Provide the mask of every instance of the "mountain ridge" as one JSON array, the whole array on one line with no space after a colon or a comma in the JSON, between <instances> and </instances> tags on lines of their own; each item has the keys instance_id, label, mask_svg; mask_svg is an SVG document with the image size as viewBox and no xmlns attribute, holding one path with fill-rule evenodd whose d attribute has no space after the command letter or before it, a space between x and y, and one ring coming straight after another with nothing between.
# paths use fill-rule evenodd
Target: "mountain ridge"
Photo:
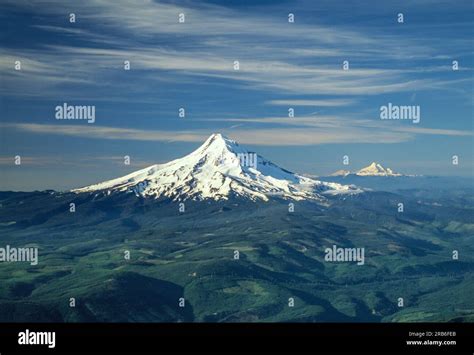
<instances>
[{"instance_id":1,"label":"mountain ridge","mask_svg":"<svg viewBox=\"0 0 474 355\"><path fill-rule=\"evenodd\" d=\"M348 170L339 170L329 175L330 176L346 176L350 175L363 176L389 176L393 177L408 176L394 171L392 169L383 167L381 164L374 161L374 162L363 168L356 171L352 172Z\"/></svg>"},{"instance_id":2,"label":"mountain ridge","mask_svg":"<svg viewBox=\"0 0 474 355\"><path fill-rule=\"evenodd\" d=\"M138 196L159 198L164 197L174 200L185 200L189 199L198 200L210 199L215 200L225 200L233 196L245 197L255 201L259 200L268 201L270 197L279 197L292 200L302 200L325 201L325 195L351 194L363 192L353 185L343 185L336 183L318 181L289 171L254 153L249 151L234 141L218 133L214 133L198 148L186 156L176 159L164 164L156 164L118 178L91 185L70 191L77 193L104 192L108 194L115 192L131 192Z\"/></svg>"}]
</instances>

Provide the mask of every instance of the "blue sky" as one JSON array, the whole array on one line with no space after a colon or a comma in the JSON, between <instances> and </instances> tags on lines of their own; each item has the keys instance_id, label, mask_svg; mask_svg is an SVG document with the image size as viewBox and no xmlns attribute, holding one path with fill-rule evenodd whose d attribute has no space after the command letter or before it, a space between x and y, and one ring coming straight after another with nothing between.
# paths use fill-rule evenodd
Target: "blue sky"
<instances>
[{"instance_id":1,"label":"blue sky","mask_svg":"<svg viewBox=\"0 0 474 355\"><path fill-rule=\"evenodd\" d=\"M125 174L151 164L163 162L185 155L197 147L213 132L221 132L285 168L302 173L325 175L341 168L356 170L375 160L405 174L473 176L473 34L474 22L472 1L413 1L200 1L17 1L3 0L0 6L1 33L0 50L0 190L65 189L82 186ZM55 107L66 102L71 105L95 105L96 122L55 120ZM390 103L398 105L420 105L421 120L417 125L408 120L380 120L380 106ZM451 165L451 155L459 155L459 166ZM350 166L341 165L344 154L350 156ZM132 165L123 165L123 155L131 156ZM22 165L14 166L14 155L22 156ZM125 59L131 62L131 71L122 70ZM178 118L178 109L186 108L186 118ZM185 13L185 23L178 23L178 13ZM459 70L452 71L452 60L459 61ZM14 62L21 60L22 70L14 70ZM76 23L69 23L69 13L75 13ZM295 23L288 23L288 13L294 13ZM289 107L295 108L295 117L288 118ZM397 23L398 13L404 14L404 23ZM341 69L344 60L349 61L349 70ZM233 67L235 59L241 64L237 72Z\"/></svg>"}]
</instances>

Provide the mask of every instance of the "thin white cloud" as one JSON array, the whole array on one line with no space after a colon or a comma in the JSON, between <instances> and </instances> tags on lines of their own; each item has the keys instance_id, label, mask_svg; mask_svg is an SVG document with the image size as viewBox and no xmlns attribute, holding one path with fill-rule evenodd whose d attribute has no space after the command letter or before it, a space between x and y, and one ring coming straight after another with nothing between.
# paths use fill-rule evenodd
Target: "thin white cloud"
<instances>
[{"instance_id":1,"label":"thin white cloud","mask_svg":"<svg viewBox=\"0 0 474 355\"><path fill-rule=\"evenodd\" d=\"M388 144L405 142L414 139L417 134L455 136L472 136L471 132L453 130L392 126L367 120L350 120L326 117L315 119L309 118L297 120L301 126L292 126L268 128L249 128L245 129L223 128L213 130L226 134L242 143L255 145L278 146L291 146L346 143L371 143ZM3 129L13 129L36 134L71 136L93 139L176 142L203 142L214 131L202 129L190 131L178 131L148 130L90 125L64 125L60 124L54 125L26 123L22 124L2 124ZM229 121L244 122L286 123L290 118L276 118L248 119L234 119Z\"/></svg>"},{"instance_id":2,"label":"thin white cloud","mask_svg":"<svg viewBox=\"0 0 474 355\"><path fill-rule=\"evenodd\" d=\"M357 101L350 99L337 99L315 100L304 100L290 99L288 100L271 100L266 102L266 104L284 106L303 106L326 107L330 107L347 106L352 104Z\"/></svg>"},{"instance_id":3,"label":"thin white cloud","mask_svg":"<svg viewBox=\"0 0 474 355\"><path fill-rule=\"evenodd\" d=\"M239 11L215 5L186 3L182 6L175 3L122 0L113 1L93 0L71 4L60 1L39 0L33 10L45 16L63 16L66 22L69 13L74 9L77 22L68 26L34 25L39 29L55 33L62 32L74 40L82 40L80 45L43 45L34 50L16 48L14 53L0 52L0 70L5 73L1 92L5 95L33 95L56 96L64 92L64 84L83 84L104 87L104 96L114 98L114 89L123 88L125 84L119 74L112 69L120 70L124 60L131 60L132 70L151 70L138 84L127 82L133 92L153 85L156 80L172 80L176 84L189 82L188 75L193 75L232 80L250 89L307 95L374 95L385 93L439 89L449 86L447 79L418 77L433 71L444 70L437 65L432 67L428 64L421 70L381 69L374 65L361 67L361 63L373 63L374 58L383 63L382 68L390 67L389 63L395 59L394 68L404 58L429 60L441 55L428 45L404 38L403 47L396 36L370 33L320 25L299 23L289 24L285 18L276 18L264 13ZM3 7L18 7L31 10L31 2L21 1L4 1ZM177 38L179 44L162 40L160 46L142 44L154 38ZM15 58L24 60L24 74L12 71L12 62ZM345 72L341 67L343 59L351 59L351 69ZM239 60L242 65L238 73L233 70L233 60ZM84 90L75 90L76 85L69 85L68 90L84 96ZM185 13L186 23L178 23L178 13ZM90 41L90 47L82 43Z\"/></svg>"},{"instance_id":4,"label":"thin white cloud","mask_svg":"<svg viewBox=\"0 0 474 355\"><path fill-rule=\"evenodd\" d=\"M1 126L5 128L11 128L32 133L71 136L98 139L125 140L150 141L167 141L196 142L203 141L208 135L193 133L192 131L186 132L163 131L157 130L144 130L128 128L124 128L90 125L57 125L41 124L25 123L23 124L2 124Z\"/></svg>"}]
</instances>

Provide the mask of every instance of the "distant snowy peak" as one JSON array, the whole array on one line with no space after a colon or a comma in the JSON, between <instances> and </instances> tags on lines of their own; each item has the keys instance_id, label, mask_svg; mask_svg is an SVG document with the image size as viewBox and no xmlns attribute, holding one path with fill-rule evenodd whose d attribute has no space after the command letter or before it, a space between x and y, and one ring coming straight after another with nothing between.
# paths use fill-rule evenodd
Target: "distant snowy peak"
<instances>
[{"instance_id":1,"label":"distant snowy peak","mask_svg":"<svg viewBox=\"0 0 474 355\"><path fill-rule=\"evenodd\" d=\"M373 161L370 165L357 171L355 174L359 176L402 176L402 174L397 173L392 170L389 168L384 168L381 164L374 162Z\"/></svg>"},{"instance_id":2,"label":"distant snowy peak","mask_svg":"<svg viewBox=\"0 0 474 355\"><path fill-rule=\"evenodd\" d=\"M372 162L369 166L363 168L355 172L352 172L348 170L339 170L329 175L335 177L357 176L392 176L390 177L408 176L393 171L392 169L383 167L382 165L376 162Z\"/></svg>"},{"instance_id":3,"label":"distant snowy peak","mask_svg":"<svg viewBox=\"0 0 474 355\"><path fill-rule=\"evenodd\" d=\"M324 195L331 195L359 193L363 191L357 187L328 182L323 182L296 174L281 168L253 152L247 150L234 141L219 134L212 134L201 146L191 153L183 157L164 164L157 164L116 179L73 190L76 193L103 192L107 194L118 192L133 193L137 196L159 198L163 197L178 201L190 199L195 200L211 199L216 200L225 200L233 196L266 201L270 198L277 196L285 199L300 200L325 200Z\"/></svg>"},{"instance_id":4,"label":"distant snowy peak","mask_svg":"<svg viewBox=\"0 0 474 355\"><path fill-rule=\"evenodd\" d=\"M363 176L402 176L402 174L397 173L393 171L393 170L389 168L385 168L381 165L379 163L373 162L372 163L372 164L361 169L355 173L356 175Z\"/></svg>"}]
</instances>

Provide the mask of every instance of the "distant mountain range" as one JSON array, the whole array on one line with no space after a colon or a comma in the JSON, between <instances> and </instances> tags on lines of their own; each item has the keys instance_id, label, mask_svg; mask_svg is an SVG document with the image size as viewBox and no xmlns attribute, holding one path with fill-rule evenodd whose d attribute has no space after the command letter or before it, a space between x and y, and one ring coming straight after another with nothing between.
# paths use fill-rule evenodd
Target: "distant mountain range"
<instances>
[{"instance_id":1,"label":"distant mountain range","mask_svg":"<svg viewBox=\"0 0 474 355\"><path fill-rule=\"evenodd\" d=\"M472 179L467 177L416 175L399 173L383 166L377 162L372 162L371 164L359 170L354 171L344 170L339 170L327 176L307 176L311 178L323 181L355 186L365 189L393 192L402 190L413 189L427 189L432 190L441 189L443 190L452 188L454 186L461 188L473 188Z\"/></svg>"},{"instance_id":2,"label":"distant mountain range","mask_svg":"<svg viewBox=\"0 0 474 355\"><path fill-rule=\"evenodd\" d=\"M393 171L392 169L383 167L382 165L376 162L372 162L371 164L355 172L352 172L348 170L339 170L331 174L330 176L345 176L349 175L366 176L407 176L409 175L404 175Z\"/></svg>"},{"instance_id":3,"label":"distant mountain range","mask_svg":"<svg viewBox=\"0 0 474 355\"><path fill-rule=\"evenodd\" d=\"M324 182L290 172L246 149L234 141L219 134L212 134L198 149L183 157L164 164L157 164L121 177L89 186L73 190L76 193L103 193L108 194L120 192L133 193L138 196L157 198L169 198L176 201L191 199L196 200L210 199L215 200L226 200L232 197L244 197L254 201L259 200L267 201L270 197L278 197L294 200L307 200L324 201L326 195L353 194L363 192L355 186L341 184L333 182Z\"/></svg>"}]
</instances>

